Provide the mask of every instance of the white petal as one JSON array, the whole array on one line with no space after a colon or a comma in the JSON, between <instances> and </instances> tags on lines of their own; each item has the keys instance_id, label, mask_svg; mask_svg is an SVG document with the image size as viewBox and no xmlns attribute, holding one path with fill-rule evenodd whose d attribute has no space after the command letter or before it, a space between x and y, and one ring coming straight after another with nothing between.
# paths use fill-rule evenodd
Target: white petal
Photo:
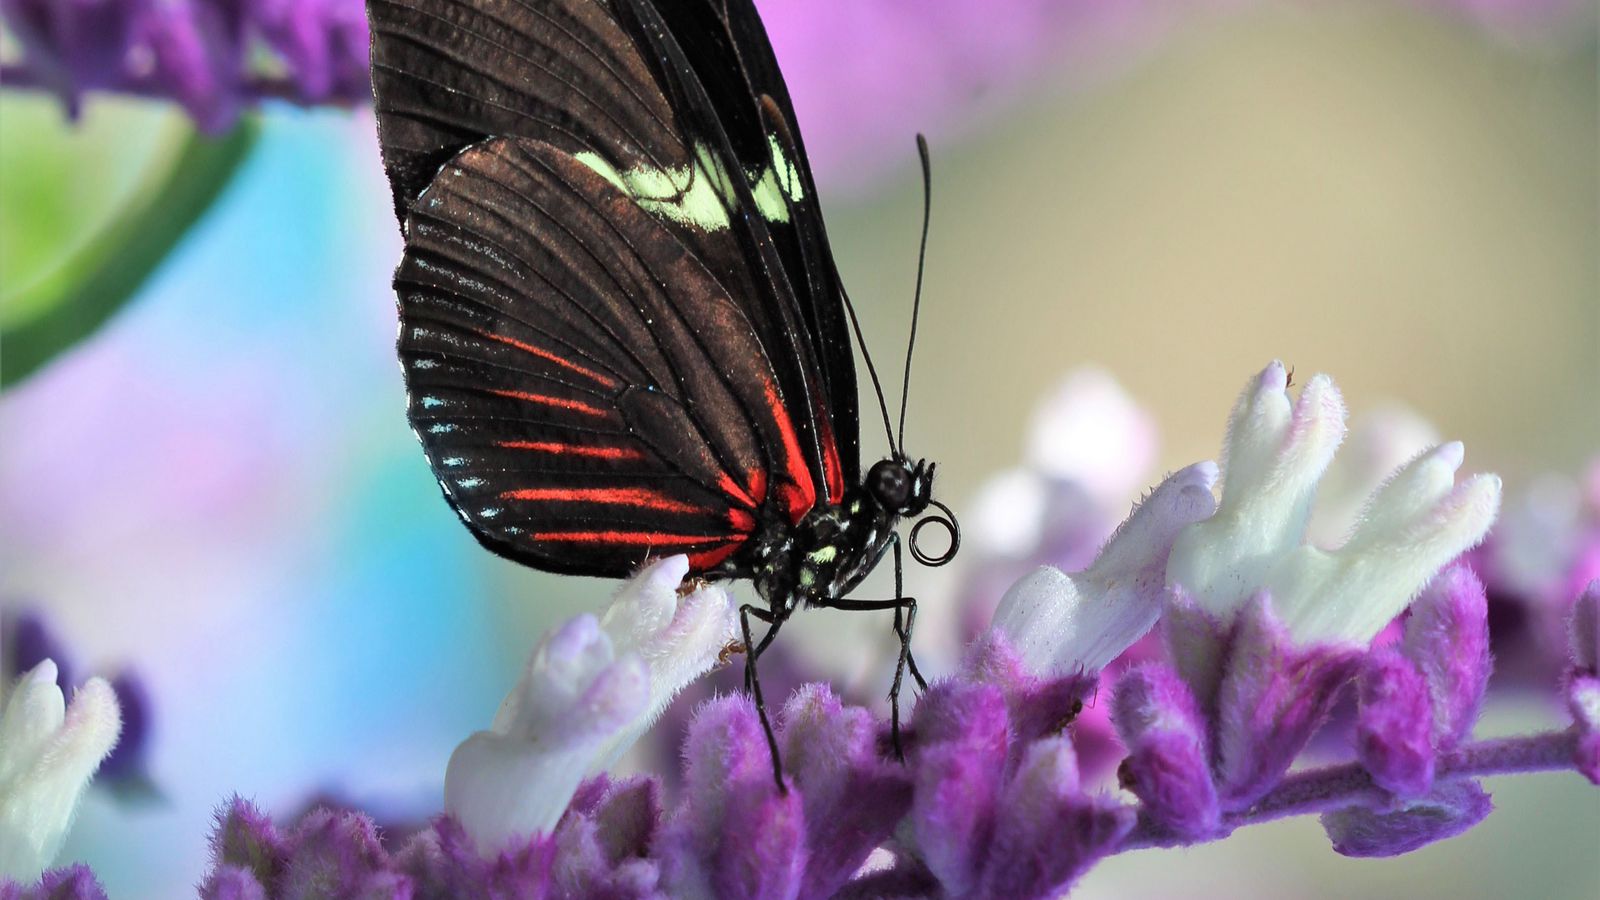
<instances>
[{"instance_id":1,"label":"white petal","mask_svg":"<svg viewBox=\"0 0 1600 900\"><path fill-rule=\"evenodd\" d=\"M1297 404L1289 405L1286 371L1275 361L1248 385L1232 415L1227 438L1227 458L1222 497L1215 516L1186 530L1176 541L1167 572L1167 583L1182 586L1198 607L1219 618L1228 620L1260 588L1282 555L1295 551L1303 542L1318 479L1326 469L1344 433L1345 407L1337 389L1326 376L1316 375L1307 384Z\"/></svg>"},{"instance_id":2,"label":"white petal","mask_svg":"<svg viewBox=\"0 0 1600 900\"><path fill-rule=\"evenodd\" d=\"M637 651L649 666L649 700L645 708L628 727L618 731L598 753L590 771L602 771L613 765L659 717L669 703L683 688L711 670L737 633L737 605L726 589L717 585L707 585L682 598L673 593L676 609L671 619L638 646Z\"/></svg>"},{"instance_id":3,"label":"white petal","mask_svg":"<svg viewBox=\"0 0 1600 900\"><path fill-rule=\"evenodd\" d=\"M1093 565L1072 576L1050 566L1042 567L1016 583L1002 599L990 627L1003 633L1031 672L1058 675L1103 668L1147 632L1158 619L1163 606L1166 562L1174 538L1187 526L1210 515L1215 505L1210 487L1216 476L1216 465L1205 461L1173 474L1143 502L1104 547Z\"/></svg>"},{"instance_id":4,"label":"white petal","mask_svg":"<svg viewBox=\"0 0 1600 900\"><path fill-rule=\"evenodd\" d=\"M725 589L709 585L680 598L678 590L689 563L682 555L655 562L624 584L601 619L584 613L549 633L534 650L520 680L504 701L490 731L474 733L452 756L446 776L446 809L460 820L481 850L493 853L510 840L553 828L584 775L607 768L638 739L677 692L710 669L734 634L736 607Z\"/></svg>"},{"instance_id":5,"label":"white petal","mask_svg":"<svg viewBox=\"0 0 1600 900\"><path fill-rule=\"evenodd\" d=\"M599 750L618 732L630 726L648 703L648 669L637 656L629 656L603 669L581 694L581 699L560 716L544 719L547 729L512 735L494 731L476 732L453 752L445 777L445 809L463 824L481 852L491 854L505 848L508 841L553 829Z\"/></svg>"},{"instance_id":6,"label":"white petal","mask_svg":"<svg viewBox=\"0 0 1600 900\"><path fill-rule=\"evenodd\" d=\"M28 767L41 750L63 724L66 708L63 693L57 684L58 670L53 660L47 659L20 677L0 714L0 753L0 784L7 783Z\"/></svg>"},{"instance_id":7,"label":"white petal","mask_svg":"<svg viewBox=\"0 0 1600 900\"><path fill-rule=\"evenodd\" d=\"M1440 441L1438 433L1432 424L1411 409L1389 405L1354 416L1348 437L1318 486L1316 505L1309 532L1312 542L1321 547L1338 546L1346 541L1369 497L1397 469Z\"/></svg>"},{"instance_id":8,"label":"white petal","mask_svg":"<svg viewBox=\"0 0 1600 900\"><path fill-rule=\"evenodd\" d=\"M0 726L0 791L0 877L32 882L53 861L67 834L79 799L97 768L114 747L121 728L120 711L114 691L104 679L92 678L76 693L70 706L61 709L62 694L55 684L55 666L47 661L25 676L16 693L8 700Z\"/></svg>"}]
</instances>

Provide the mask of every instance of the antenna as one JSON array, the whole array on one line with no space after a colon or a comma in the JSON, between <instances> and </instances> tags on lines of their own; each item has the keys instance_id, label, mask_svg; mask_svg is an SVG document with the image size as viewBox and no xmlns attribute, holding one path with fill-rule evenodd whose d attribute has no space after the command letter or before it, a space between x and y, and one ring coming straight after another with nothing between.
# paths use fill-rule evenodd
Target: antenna
<instances>
[{"instance_id":1,"label":"antenna","mask_svg":"<svg viewBox=\"0 0 1600 900\"><path fill-rule=\"evenodd\" d=\"M900 456L899 449L896 445L883 389L880 380L863 335L854 306L843 286L842 281L836 280L848 315L857 344L860 348L875 391L885 427L886 437L890 445L891 455Z\"/></svg>"},{"instance_id":2,"label":"antenna","mask_svg":"<svg viewBox=\"0 0 1600 900\"><path fill-rule=\"evenodd\" d=\"M912 360L916 336L930 219L931 213L931 169L929 151L925 136L919 133L916 138L923 178L924 196L924 215L919 254L912 320L905 364L897 445L903 445L903 438Z\"/></svg>"}]
</instances>

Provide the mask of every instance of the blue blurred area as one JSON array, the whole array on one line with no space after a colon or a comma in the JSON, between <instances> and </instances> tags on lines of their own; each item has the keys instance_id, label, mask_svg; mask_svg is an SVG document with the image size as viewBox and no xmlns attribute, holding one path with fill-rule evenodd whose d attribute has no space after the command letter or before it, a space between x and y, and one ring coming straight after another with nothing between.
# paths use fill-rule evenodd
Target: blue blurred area
<instances>
[{"instance_id":1,"label":"blue blurred area","mask_svg":"<svg viewBox=\"0 0 1600 900\"><path fill-rule=\"evenodd\" d=\"M394 308L387 281L399 248L366 114L268 113L264 140L235 185L125 312L103 332L0 401L8 439L0 465L8 561L2 597L40 606L88 664L128 664L149 676L155 700L152 762L162 801L128 807L92 795L63 858L92 860L113 896L182 896L202 872L209 812L233 790L254 796L281 813L291 812L314 790L329 789L436 811L444 763L461 737L488 722L518 659L500 659L482 597L484 556L443 502L405 421L401 379L393 356Z\"/></svg>"}]
</instances>

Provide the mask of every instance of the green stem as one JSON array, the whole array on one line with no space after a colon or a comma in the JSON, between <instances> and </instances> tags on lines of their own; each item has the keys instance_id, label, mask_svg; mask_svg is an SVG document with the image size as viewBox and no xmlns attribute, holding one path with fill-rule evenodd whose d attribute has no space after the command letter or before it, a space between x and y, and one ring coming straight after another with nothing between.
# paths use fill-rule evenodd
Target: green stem
<instances>
[{"instance_id":1,"label":"green stem","mask_svg":"<svg viewBox=\"0 0 1600 900\"><path fill-rule=\"evenodd\" d=\"M210 139L190 129L166 170L139 191L98 234L60 264L53 273L26 289L29 295L18 300L19 307L43 310L39 315L0 331L0 386L10 389L67 349L92 334L127 303L200 218L206 213L242 166L259 136L259 124L247 118L224 137Z\"/></svg>"}]
</instances>

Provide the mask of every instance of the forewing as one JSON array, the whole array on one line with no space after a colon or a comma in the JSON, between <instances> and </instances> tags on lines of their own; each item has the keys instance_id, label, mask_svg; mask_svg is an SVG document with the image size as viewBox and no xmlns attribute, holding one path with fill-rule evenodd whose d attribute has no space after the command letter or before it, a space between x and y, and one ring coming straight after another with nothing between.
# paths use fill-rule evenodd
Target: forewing
<instances>
[{"instance_id":1,"label":"forewing","mask_svg":"<svg viewBox=\"0 0 1600 900\"><path fill-rule=\"evenodd\" d=\"M842 288L831 253L817 193L790 96L764 26L751 0L677 0L652 4L694 68L737 158L750 179L756 204L778 250L803 317L810 348L822 374L826 403L843 463L843 480L852 484L859 480L859 448L856 374Z\"/></svg>"},{"instance_id":2,"label":"forewing","mask_svg":"<svg viewBox=\"0 0 1600 900\"><path fill-rule=\"evenodd\" d=\"M402 322L400 351L408 382L411 418L447 497L481 541L494 551L548 570L623 576L649 555L685 552L700 572L728 558L750 536L767 496L792 515L814 506L816 495L796 429L756 333L720 283L674 234L626 193L570 154L544 142L502 137L471 146L445 165L413 206L406 222L407 251L395 277Z\"/></svg>"}]
</instances>

